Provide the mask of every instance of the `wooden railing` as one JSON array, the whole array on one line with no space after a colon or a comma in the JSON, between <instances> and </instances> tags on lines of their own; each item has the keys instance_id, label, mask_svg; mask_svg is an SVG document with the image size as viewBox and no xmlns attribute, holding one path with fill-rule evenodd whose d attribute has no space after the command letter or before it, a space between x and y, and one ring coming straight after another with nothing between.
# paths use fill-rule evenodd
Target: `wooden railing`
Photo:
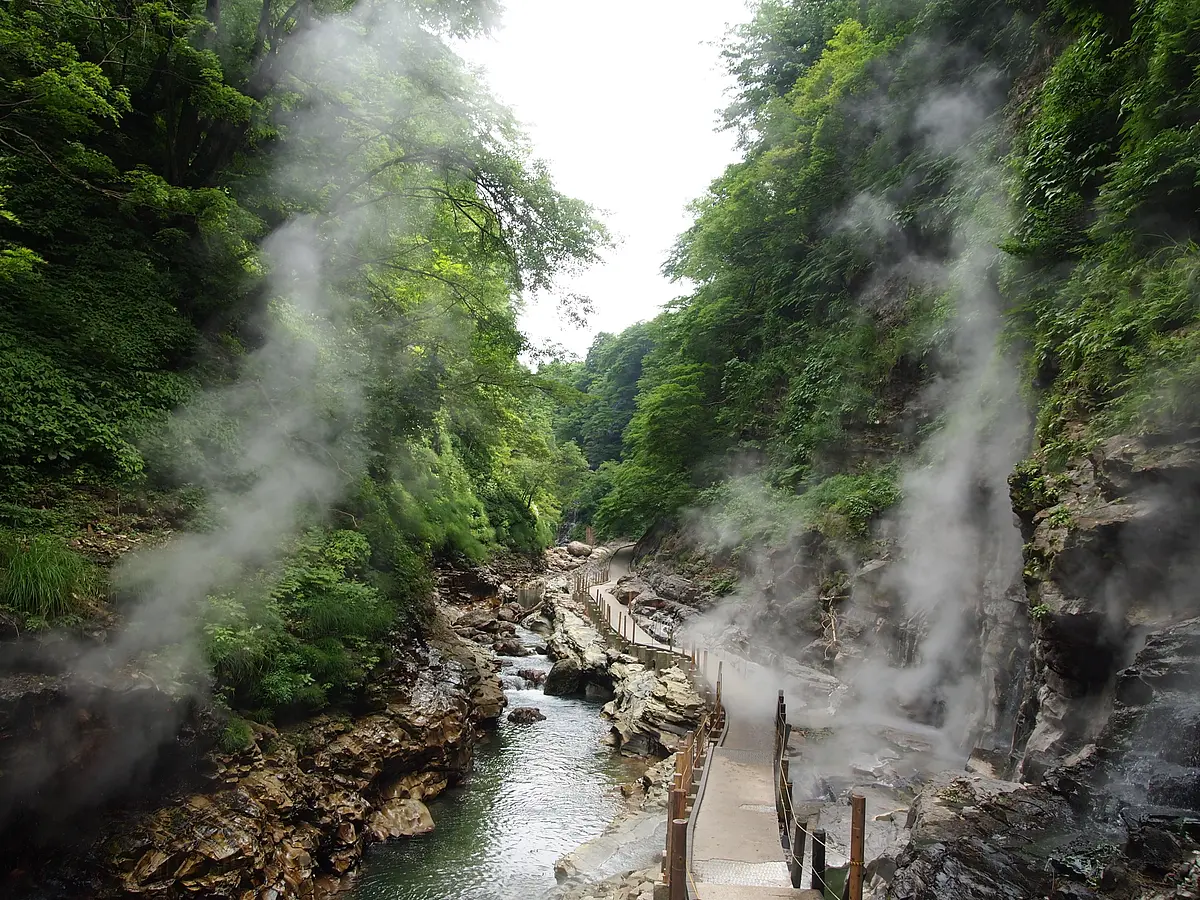
<instances>
[{"instance_id":1,"label":"wooden railing","mask_svg":"<svg viewBox=\"0 0 1200 900\"><path fill-rule=\"evenodd\" d=\"M669 900L698 900L691 877L688 844L698 785L712 745L724 731L725 713L722 701L723 663L717 662L715 677L709 670L708 651L694 646L673 647L637 641L637 626L631 613L618 612L615 622L612 609L593 588L609 580L609 560L581 566L572 576L572 592L608 646L630 655L651 668L662 669L677 666L688 675L698 694L705 700L707 709L696 729L683 737L676 755L676 768L668 796L666 849L662 870Z\"/></svg>"},{"instance_id":2,"label":"wooden railing","mask_svg":"<svg viewBox=\"0 0 1200 900\"><path fill-rule=\"evenodd\" d=\"M797 889L802 887L808 832L808 811L796 808L788 754L792 727L787 721L784 691L779 689L775 716L774 781L777 813L782 845L787 855L791 885ZM829 841L826 831L820 828L813 829L812 873L810 887L821 892L822 897L832 896L841 900L862 900L865 846L865 797L853 792L850 799L852 813L850 843L847 855L849 861L843 883L839 886L830 883L832 873L827 866L826 853Z\"/></svg>"},{"instance_id":3,"label":"wooden railing","mask_svg":"<svg viewBox=\"0 0 1200 900\"><path fill-rule=\"evenodd\" d=\"M718 662L715 682L710 689L707 677L707 653L703 654L704 665L700 664L701 652L693 648L689 654L682 654L697 690L709 702L709 709L695 730L686 735L676 755L676 769L668 799L667 814L667 840L663 866L663 878L668 890L669 900L696 900L696 893L690 869L689 839L700 780L714 743L719 740L724 728L725 712L722 700L722 664Z\"/></svg>"}]
</instances>

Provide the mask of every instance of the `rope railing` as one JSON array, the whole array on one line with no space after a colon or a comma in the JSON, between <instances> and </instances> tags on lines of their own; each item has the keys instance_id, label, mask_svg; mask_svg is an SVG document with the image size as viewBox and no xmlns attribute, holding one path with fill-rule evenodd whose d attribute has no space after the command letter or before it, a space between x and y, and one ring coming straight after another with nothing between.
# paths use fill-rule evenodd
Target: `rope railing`
<instances>
[{"instance_id":1,"label":"rope railing","mask_svg":"<svg viewBox=\"0 0 1200 900\"><path fill-rule=\"evenodd\" d=\"M828 837L824 828L812 829L813 846L810 887L826 897L833 888L836 900L862 900L865 850L865 797L853 792L850 797L851 815L850 849L846 850ZM776 707L773 764L776 805L781 842L787 856L790 880L793 888L802 888L808 832L808 816L801 818L795 806L794 785L790 775L790 760L787 753L793 727L787 722L785 692L779 689ZM830 884L830 873L825 852L831 846L848 858L846 877L839 891Z\"/></svg>"}]
</instances>

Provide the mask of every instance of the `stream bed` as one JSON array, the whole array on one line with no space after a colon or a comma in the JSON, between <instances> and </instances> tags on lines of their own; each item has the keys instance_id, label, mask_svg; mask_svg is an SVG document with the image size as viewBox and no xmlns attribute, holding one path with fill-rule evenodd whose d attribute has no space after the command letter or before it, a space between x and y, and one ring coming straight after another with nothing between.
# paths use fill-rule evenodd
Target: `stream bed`
<instances>
[{"instance_id":1,"label":"stream bed","mask_svg":"<svg viewBox=\"0 0 1200 900\"><path fill-rule=\"evenodd\" d=\"M509 710L524 706L537 706L547 718L529 725L510 724L506 714L492 736L478 747L473 775L428 804L436 826L430 834L375 846L366 856L353 900L539 900L556 887L554 863L561 856L601 833L624 805L617 786L638 777L644 768L621 758L601 741L609 727L600 714L601 704L581 699L548 696L516 674L521 668L548 672L552 662L546 656L500 657ZM523 631L518 634L527 646L541 644L536 635Z\"/></svg>"}]
</instances>

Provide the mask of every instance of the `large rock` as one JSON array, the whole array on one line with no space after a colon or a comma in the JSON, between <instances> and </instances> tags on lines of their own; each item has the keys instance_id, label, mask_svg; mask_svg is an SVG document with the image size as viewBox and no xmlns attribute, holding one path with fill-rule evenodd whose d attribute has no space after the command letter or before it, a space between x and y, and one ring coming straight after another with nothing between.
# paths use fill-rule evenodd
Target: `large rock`
<instances>
[{"instance_id":1,"label":"large rock","mask_svg":"<svg viewBox=\"0 0 1200 900\"><path fill-rule=\"evenodd\" d=\"M1012 495L1026 541L1025 563L1029 580L1028 601L1034 624L1034 639L1026 675L1022 734L1028 735L1019 774L1032 781L1096 738L1104 719L1105 699L1120 668L1126 664L1139 635L1195 613L1193 594L1185 586L1200 580L1200 564L1194 552L1194 536L1200 528L1200 437L1168 441L1150 438L1115 437L1059 474L1024 469L1014 477Z\"/></svg>"},{"instance_id":2,"label":"large rock","mask_svg":"<svg viewBox=\"0 0 1200 900\"><path fill-rule=\"evenodd\" d=\"M677 574L657 575L651 579L651 583L658 594L669 600L691 606L696 604L701 598L703 594L702 589L686 577Z\"/></svg>"},{"instance_id":3,"label":"large rock","mask_svg":"<svg viewBox=\"0 0 1200 900\"><path fill-rule=\"evenodd\" d=\"M523 643L517 638L513 636L508 636L496 640L493 644L493 649L499 656L518 657L528 656L529 652Z\"/></svg>"},{"instance_id":4,"label":"large rock","mask_svg":"<svg viewBox=\"0 0 1200 900\"><path fill-rule=\"evenodd\" d=\"M909 840L894 852L872 862L867 869L873 896L910 900L946 900L952 898L987 900L1027 900L1032 897L1046 897L1065 879L1048 864L1047 854L1038 844L1061 841L1076 825L1066 801L1043 788L950 771L938 776L917 797L908 815Z\"/></svg>"},{"instance_id":5,"label":"large rock","mask_svg":"<svg viewBox=\"0 0 1200 900\"><path fill-rule=\"evenodd\" d=\"M582 673L603 675L608 667L608 650L600 634L590 622L562 606L556 607L554 629L547 642L549 654L556 659L570 658L575 661Z\"/></svg>"},{"instance_id":6,"label":"large rock","mask_svg":"<svg viewBox=\"0 0 1200 900\"><path fill-rule=\"evenodd\" d=\"M536 722L545 720L546 716L537 707L519 707L511 710L508 714L508 720L515 724L532 724Z\"/></svg>"},{"instance_id":7,"label":"large rock","mask_svg":"<svg viewBox=\"0 0 1200 900\"><path fill-rule=\"evenodd\" d=\"M591 556L592 552L592 547L584 543L577 541L573 541L568 544L566 549L571 556L578 558L587 558Z\"/></svg>"},{"instance_id":8,"label":"large rock","mask_svg":"<svg viewBox=\"0 0 1200 900\"><path fill-rule=\"evenodd\" d=\"M565 657L556 661L544 681L543 690L547 695L558 696L570 696L582 693L583 685L579 663L573 657Z\"/></svg>"},{"instance_id":9,"label":"large rock","mask_svg":"<svg viewBox=\"0 0 1200 900\"><path fill-rule=\"evenodd\" d=\"M434 829L434 824L431 814L423 802L413 799L398 799L388 801L370 817L367 828L376 841L428 833Z\"/></svg>"},{"instance_id":10,"label":"large rock","mask_svg":"<svg viewBox=\"0 0 1200 900\"><path fill-rule=\"evenodd\" d=\"M1133 808L1166 807L1200 814L1200 702L1195 691L1200 682L1200 618L1193 618L1151 633L1131 665L1119 672L1114 689L1114 710L1096 740L1096 752L1085 761L1097 769L1088 779ZM1074 779L1083 783L1085 779L1077 774Z\"/></svg>"},{"instance_id":11,"label":"large rock","mask_svg":"<svg viewBox=\"0 0 1200 900\"><path fill-rule=\"evenodd\" d=\"M613 730L622 753L637 756L672 753L677 749L682 738L697 726L705 710L704 701L696 692L689 678L677 667L657 671L631 661L616 661L610 668L614 683L615 699L605 706L604 713L613 720Z\"/></svg>"}]
</instances>

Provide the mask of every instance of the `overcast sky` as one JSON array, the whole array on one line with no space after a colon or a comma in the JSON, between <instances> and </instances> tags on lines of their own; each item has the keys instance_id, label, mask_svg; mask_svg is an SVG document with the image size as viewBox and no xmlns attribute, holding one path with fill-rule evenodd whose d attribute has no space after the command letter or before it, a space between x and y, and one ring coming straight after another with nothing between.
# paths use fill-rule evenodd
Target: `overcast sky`
<instances>
[{"instance_id":1,"label":"overcast sky","mask_svg":"<svg viewBox=\"0 0 1200 900\"><path fill-rule=\"evenodd\" d=\"M537 155L548 161L559 189L604 211L604 221L622 243L600 264L565 287L592 298L596 311L587 330L573 329L560 320L552 303L529 308L522 325L537 344L552 339L582 356L597 331L618 331L635 322L652 317L661 305L684 291L661 276L659 270L676 236L691 223L686 208L735 157L732 135L716 131L715 123L728 86L717 48L729 24L748 19L746 0L507 0L502 27L493 37L466 45L466 57L484 68L493 91L524 123Z\"/></svg>"}]
</instances>

